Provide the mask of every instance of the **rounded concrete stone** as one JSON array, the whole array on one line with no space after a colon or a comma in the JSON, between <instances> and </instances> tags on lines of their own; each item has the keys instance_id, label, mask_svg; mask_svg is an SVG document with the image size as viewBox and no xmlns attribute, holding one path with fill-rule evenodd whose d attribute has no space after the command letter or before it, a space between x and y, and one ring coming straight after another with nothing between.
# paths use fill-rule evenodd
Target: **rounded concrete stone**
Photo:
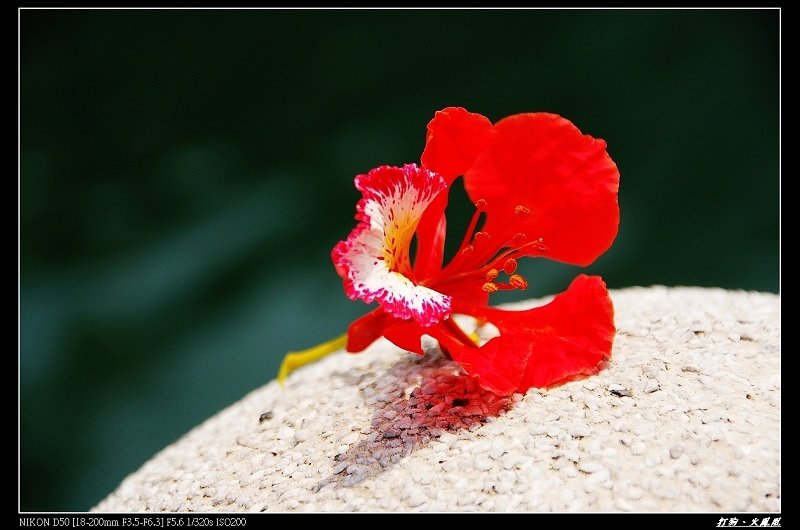
<instances>
[{"instance_id":1,"label":"rounded concrete stone","mask_svg":"<svg viewBox=\"0 0 800 530\"><path fill-rule=\"evenodd\" d=\"M211 418L150 459L93 509L97 511L574 511L781 511L780 392L780 298L773 294L714 289L653 287L612 290L618 330L610 363L597 376L502 399L484 391L434 347L423 357L409 354L381 340L360 355L338 353L292 374L283 390L273 381ZM528 308L543 301L515 305Z\"/></svg>"}]
</instances>

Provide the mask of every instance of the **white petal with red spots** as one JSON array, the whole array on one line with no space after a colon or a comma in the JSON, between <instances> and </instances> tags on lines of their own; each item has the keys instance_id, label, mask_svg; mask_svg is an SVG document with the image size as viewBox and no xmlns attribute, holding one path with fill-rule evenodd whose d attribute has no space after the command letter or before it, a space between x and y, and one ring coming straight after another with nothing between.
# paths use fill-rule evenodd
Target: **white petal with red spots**
<instances>
[{"instance_id":1,"label":"white petal with red spots","mask_svg":"<svg viewBox=\"0 0 800 530\"><path fill-rule=\"evenodd\" d=\"M337 271L344 279L345 290L349 298L362 300L368 303L378 300L385 312L401 319L412 318L423 326L433 325L449 315L451 301L450 297L416 283L411 276L410 245L419 220L426 208L446 186L444 179L437 174L411 163L401 167L382 166L356 178L356 187L364 194L357 207L359 224L351 233L346 241L340 241L333 250L332 257Z\"/></svg>"}]
</instances>

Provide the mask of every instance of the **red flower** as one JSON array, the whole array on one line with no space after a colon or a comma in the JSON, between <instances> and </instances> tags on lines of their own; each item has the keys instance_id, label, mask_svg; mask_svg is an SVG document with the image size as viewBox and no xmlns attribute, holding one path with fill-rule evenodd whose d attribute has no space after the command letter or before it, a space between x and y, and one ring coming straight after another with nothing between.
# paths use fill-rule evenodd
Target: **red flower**
<instances>
[{"instance_id":1,"label":"red flower","mask_svg":"<svg viewBox=\"0 0 800 530\"><path fill-rule=\"evenodd\" d=\"M355 178L356 188L364 194L357 206L357 227L332 250L332 258L349 298L378 303L378 308L351 324L347 333L347 351L361 351L382 335L401 348L422 354L421 337L431 335L468 373L477 375L483 388L502 394L552 385L595 372L610 355L614 332L612 304L602 279L580 274L566 291L543 307L522 311L506 311L487 306L491 293L506 289L524 289L528 282L516 272L517 259L531 255L586 267L609 248L617 233L619 214L617 199L619 172L606 151L606 142L582 134L571 122L555 114L531 113L512 115L492 125L486 117L452 106L438 112L428 125L427 139L420 166L411 163L402 167L381 166ZM461 175L476 211L457 253L449 263L443 264L446 223L445 211L450 185ZM479 345L451 317L458 313L494 324L501 334ZM413 236L417 238L416 259L411 263L410 250Z\"/></svg>"}]
</instances>

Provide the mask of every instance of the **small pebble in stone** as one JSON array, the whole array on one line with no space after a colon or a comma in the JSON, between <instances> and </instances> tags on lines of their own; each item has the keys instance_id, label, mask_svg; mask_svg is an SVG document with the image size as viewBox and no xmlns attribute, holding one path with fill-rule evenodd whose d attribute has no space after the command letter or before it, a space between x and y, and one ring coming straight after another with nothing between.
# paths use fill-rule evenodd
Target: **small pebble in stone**
<instances>
[{"instance_id":1,"label":"small pebble in stone","mask_svg":"<svg viewBox=\"0 0 800 530\"><path fill-rule=\"evenodd\" d=\"M660 389L660 385L657 379L649 379L646 384L644 390L647 393L652 393L657 391Z\"/></svg>"},{"instance_id":2,"label":"small pebble in stone","mask_svg":"<svg viewBox=\"0 0 800 530\"><path fill-rule=\"evenodd\" d=\"M418 483L423 485L427 485L432 483L433 478L430 472L424 471L420 471L412 475L413 480Z\"/></svg>"},{"instance_id":3,"label":"small pebble in stone","mask_svg":"<svg viewBox=\"0 0 800 530\"><path fill-rule=\"evenodd\" d=\"M514 455L504 454L501 461L503 469L509 470L513 469L518 466L523 464L528 459L518 454Z\"/></svg>"},{"instance_id":4,"label":"small pebble in stone","mask_svg":"<svg viewBox=\"0 0 800 530\"><path fill-rule=\"evenodd\" d=\"M409 507L415 508L420 506L427 500L421 493L413 492L408 498L407 502Z\"/></svg>"},{"instance_id":5,"label":"small pebble in stone","mask_svg":"<svg viewBox=\"0 0 800 530\"><path fill-rule=\"evenodd\" d=\"M278 431L278 439L287 441L293 439L295 435L295 431L289 427L283 426Z\"/></svg>"},{"instance_id":6,"label":"small pebble in stone","mask_svg":"<svg viewBox=\"0 0 800 530\"><path fill-rule=\"evenodd\" d=\"M509 492L513 489L514 485L512 482L502 480L494 485L494 489L497 493L504 494Z\"/></svg>"},{"instance_id":7,"label":"small pebble in stone","mask_svg":"<svg viewBox=\"0 0 800 530\"><path fill-rule=\"evenodd\" d=\"M343 438L342 437L342 442L343 444L352 445L357 442L359 437L357 432L352 432Z\"/></svg>"},{"instance_id":8,"label":"small pebble in stone","mask_svg":"<svg viewBox=\"0 0 800 530\"><path fill-rule=\"evenodd\" d=\"M479 471L487 471L492 468L492 462L488 456L483 454L480 454L475 457L474 462L474 468Z\"/></svg>"},{"instance_id":9,"label":"small pebble in stone","mask_svg":"<svg viewBox=\"0 0 800 530\"><path fill-rule=\"evenodd\" d=\"M644 371L652 378L657 378L657 377L661 371L661 368L655 365L649 365L644 368Z\"/></svg>"},{"instance_id":10,"label":"small pebble in stone","mask_svg":"<svg viewBox=\"0 0 800 530\"><path fill-rule=\"evenodd\" d=\"M685 365L680 369L684 372L700 373L701 372L700 368L697 367L693 365Z\"/></svg>"},{"instance_id":11,"label":"small pebble in stone","mask_svg":"<svg viewBox=\"0 0 800 530\"><path fill-rule=\"evenodd\" d=\"M622 397L631 395L630 390L622 385L615 384L608 387L608 388L611 393L617 396Z\"/></svg>"},{"instance_id":12,"label":"small pebble in stone","mask_svg":"<svg viewBox=\"0 0 800 530\"><path fill-rule=\"evenodd\" d=\"M349 475L361 474L363 473L362 466L355 464L350 464L346 469L346 473Z\"/></svg>"},{"instance_id":13,"label":"small pebble in stone","mask_svg":"<svg viewBox=\"0 0 800 530\"><path fill-rule=\"evenodd\" d=\"M599 406L600 402L598 398L590 395L590 396L586 397L585 401L584 401L586 408L587 408L592 411L597 411Z\"/></svg>"},{"instance_id":14,"label":"small pebble in stone","mask_svg":"<svg viewBox=\"0 0 800 530\"><path fill-rule=\"evenodd\" d=\"M635 511L634 507L622 498L617 498L614 503L616 508L622 511L630 512Z\"/></svg>"},{"instance_id":15,"label":"small pebble in stone","mask_svg":"<svg viewBox=\"0 0 800 530\"><path fill-rule=\"evenodd\" d=\"M308 440L309 438L308 431L304 430L297 431L294 438L296 442L303 442Z\"/></svg>"},{"instance_id":16,"label":"small pebble in stone","mask_svg":"<svg viewBox=\"0 0 800 530\"><path fill-rule=\"evenodd\" d=\"M662 458L660 454L654 451L650 451L645 456L645 464L649 467L653 467L658 465L662 463Z\"/></svg>"},{"instance_id":17,"label":"small pebble in stone","mask_svg":"<svg viewBox=\"0 0 800 530\"><path fill-rule=\"evenodd\" d=\"M272 419L274 415L272 411L268 411L263 413L259 416L259 423Z\"/></svg>"},{"instance_id":18,"label":"small pebble in stone","mask_svg":"<svg viewBox=\"0 0 800 530\"><path fill-rule=\"evenodd\" d=\"M613 487L613 483L607 484L610 480L610 472L606 469L602 468L597 472L589 475L584 482L584 490L586 493L590 493L600 487L604 487L608 486Z\"/></svg>"},{"instance_id":19,"label":"small pebble in stone","mask_svg":"<svg viewBox=\"0 0 800 530\"><path fill-rule=\"evenodd\" d=\"M499 460L503 455L506 451L507 446L505 441L499 438L492 442L491 446L489 450L489 456L495 460Z\"/></svg>"},{"instance_id":20,"label":"small pebble in stone","mask_svg":"<svg viewBox=\"0 0 800 530\"><path fill-rule=\"evenodd\" d=\"M601 463L592 461L584 462L582 461L578 467L580 471L591 474L596 473L604 469Z\"/></svg>"},{"instance_id":21,"label":"small pebble in stone","mask_svg":"<svg viewBox=\"0 0 800 530\"><path fill-rule=\"evenodd\" d=\"M631 452L635 455L643 455L647 449L647 445L640 441L636 441L631 444Z\"/></svg>"},{"instance_id":22,"label":"small pebble in stone","mask_svg":"<svg viewBox=\"0 0 800 530\"><path fill-rule=\"evenodd\" d=\"M562 468L561 472L566 476L570 478L574 478L578 475L578 471L575 467L571 466L566 466Z\"/></svg>"},{"instance_id":23,"label":"small pebble in stone","mask_svg":"<svg viewBox=\"0 0 800 530\"><path fill-rule=\"evenodd\" d=\"M678 444L672 445L669 450L671 459L678 459L682 454L684 449L682 445Z\"/></svg>"},{"instance_id":24,"label":"small pebble in stone","mask_svg":"<svg viewBox=\"0 0 800 530\"><path fill-rule=\"evenodd\" d=\"M584 425L575 425L570 427L568 431L570 435L574 438L581 438L589 436L591 431L588 426Z\"/></svg>"}]
</instances>

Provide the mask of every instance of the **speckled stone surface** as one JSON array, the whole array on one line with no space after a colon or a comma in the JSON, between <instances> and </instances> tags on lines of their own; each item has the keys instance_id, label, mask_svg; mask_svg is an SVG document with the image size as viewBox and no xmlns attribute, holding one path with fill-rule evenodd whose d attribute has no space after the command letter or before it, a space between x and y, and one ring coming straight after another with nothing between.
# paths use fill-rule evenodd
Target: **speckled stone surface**
<instances>
[{"instance_id":1,"label":"speckled stone surface","mask_svg":"<svg viewBox=\"0 0 800 530\"><path fill-rule=\"evenodd\" d=\"M780 300L778 295L716 289L650 287L612 291L618 329L611 362L598 375L554 388L501 399L485 392L433 346L424 358L409 354L382 340L360 355L338 353L292 374L283 390L273 381L244 397L153 457L93 509L106 511L781 511L780 395ZM542 301L516 305L527 308Z\"/></svg>"}]
</instances>

